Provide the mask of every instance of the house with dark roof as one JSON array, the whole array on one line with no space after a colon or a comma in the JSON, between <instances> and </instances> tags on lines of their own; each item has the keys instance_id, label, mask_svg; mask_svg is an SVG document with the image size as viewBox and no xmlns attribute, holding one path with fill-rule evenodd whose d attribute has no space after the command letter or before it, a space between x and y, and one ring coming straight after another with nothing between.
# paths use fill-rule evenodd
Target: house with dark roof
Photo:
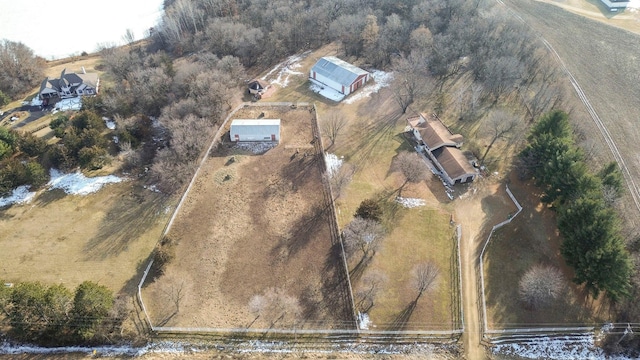
<instances>
[{"instance_id":1,"label":"house with dark roof","mask_svg":"<svg viewBox=\"0 0 640 360\"><path fill-rule=\"evenodd\" d=\"M45 78L41 84L39 95L41 99L62 98L67 98L81 96L89 96L97 94L99 86L99 78L97 74L93 73L83 73L79 74L73 73L67 73L65 68L61 73L60 77L55 79Z\"/></svg>"},{"instance_id":2,"label":"house with dark roof","mask_svg":"<svg viewBox=\"0 0 640 360\"><path fill-rule=\"evenodd\" d=\"M419 116L411 117L407 119L411 133L415 139L418 145L418 150L425 153L437 169L445 182L451 185L473 181L478 175L478 170L471 163L460 149L463 144L463 137L459 134L453 134L440 120L437 116L428 117L421 114Z\"/></svg>"},{"instance_id":3,"label":"house with dark roof","mask_svg":"<svg viewBox=\"0 0 640 360\"><path fill-rule=\"evenodd\" d=\"M338 58L333 56L327 56L319 59L310 71L309 77L314 80L343 94L348 95L364 85L371 77L370 73Z\"/></svg>"}]
</instances>

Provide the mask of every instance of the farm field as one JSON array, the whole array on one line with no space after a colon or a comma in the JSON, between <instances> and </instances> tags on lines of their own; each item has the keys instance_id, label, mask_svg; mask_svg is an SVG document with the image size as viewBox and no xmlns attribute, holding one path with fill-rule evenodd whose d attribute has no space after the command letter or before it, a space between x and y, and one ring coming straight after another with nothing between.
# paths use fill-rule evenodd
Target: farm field
<instances>
[{"instance_id":1,"label":"farm field","mask_svg":"<svg viewBox=\"0 0 640 360\"><path fill-rule=\"evenodd\" d=\"M128 180L117 184L110 184L96 193L82 196L65 194L62 190L53 190L43 193L29 204L13 206L0 210L0 265L0 279L7 282L40 281L46 284L64 284L71 289L87 279L109 287L116 293L123 290L132 292L141 270L152 251L170 214L171 201L165 196L145 189L134 181Z\"/></svg>"},{"instance_id":2,"label":"farm field","mask_svg":"<svg viewBox=\"0 0 640 360\"><path fill-rule=\"evenodd\" d=\"M636 120L640 118L640 109L632 99L640 98L640 59L637 55L637 50L640 46L640 36L614 27L608 26L558 8L549 4L535 1L507 0L506 3L520 14L530 26L540 33L552 44L581 86L610 133L629 170L632 179L640 179L640 165L636 151L636 140L640 135L640 129ZM592 119L582 113L583 105L577 101L573 104L578 111L571 114L572 123L578 128L581 140L590 139L595 148L592 152L595 156L593 164L600 164L613 160L611 153L604 143L603 138L593 123ZM628 228L637 228L639 218L638 211L627 192L620 207ZM571 27L571 32L564 31Z\"/></svg>"},{"instance_id":3,"label":"farm field","mask_svg":"<svg viewBox=\"0 0 640 360\"><path fill-rule=\"evenodd\" d=\"M640 14L637 9L629 9L625 10L611 11L599 0L537 0L552 4L582 16L610 25L634 32L640 33Z\"/></svg>"},{"instance_id":4,"label":"farm field","mask_svg":"<svg viewBox=\"0 0 640 360\"><path fill-rule=\"evenodd\" d=\"M239 148L227 140L211 153L168 235L176 248L176 255L163 276L146 287L143 294L155 325L195 327L237 328L246 327L260 328L293 326L293 322L257 317L249 311L249 303L254 296L263 294L270 288L277 288L297 299L302 309L302 315L295 323L296 328L351 328L353 324L342 262L333 244L330 222L333 212L325 197L321 177L324 170L324 159L317 149L312 128L315 115L312 107L258 106L241 108L232 118L257 118L262 114L267 118L282 119L281 144L260 155ZM176 279L184 279L187 286L178 310L166 291L174 286Z\"/></svg>"}]
</instances>

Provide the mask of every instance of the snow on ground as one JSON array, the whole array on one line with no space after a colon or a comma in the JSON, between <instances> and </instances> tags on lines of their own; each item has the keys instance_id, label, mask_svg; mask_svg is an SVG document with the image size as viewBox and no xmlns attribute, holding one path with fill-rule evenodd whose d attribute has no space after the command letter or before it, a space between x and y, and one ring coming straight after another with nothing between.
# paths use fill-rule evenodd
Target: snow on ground
<instances>
[{"instance_id":1,"label":"snow on ground","mask_svg":"<svg viewBox=\"0 0 640 360\"><path fill-rule=\"evenodd\" d=\"M630 360L630 358L618 356L606 356L601 348L596 347L594 343L593 336L589 336L582 339L540 338L530 342L522 343L497 344L492 347L492 351L496 354L502 354L510 356L517 356L532 359L556 359L560 360L585 359L601 359Z\"/></svg>"},{"instance_id":2,"label":"snow on ground","mask_svg":"<svg viewBox=\"0 0 640 360\"><path fill-rule=\"evenodd\" d=\"M370 85L367 85L348 97L344 102L350 104L370 96L371 94L376 93L381 89L390 85L390 83L393 78L393 74L379 70L373 70L371 73L374 83Z\"/></svg>"},{"instance_id":3,"label":"snow on ground","mask_svg":"<svg viewBox=\"0 0 640 360\"><path fill-rule=\"evenodd\" d=\"M255 154L262 154L277 146L279 144L276 142L238 142L235 146L236 149L253 152L251 153Z\"/></svg>"},{"instance_id":4,"label":"snow on ground","mask_svg":"<svg viewBox=\"0 0 640 360\"><path fill-rule=\"evenodd\" d=\"M362 313L358 312L358 326L362 331L362 329L367 330L371 324L370 318L369 317L367 313Z\"/></svg>"},{"instance_id":5,"label":"snow on ground","mask_svg":"<svg viewBox=\"0 0 640 360\"><path fill-rule=\"evenodd\" d=\"M343 162L342 158L338 158L338 156L334 154L329 153L325 153L325 162L327 167L327 171L330 176L335 175L333 174L337 173Z\"/></svg>"},{"instance_id":6,"label":"snow on ground","mask_svg":"<svg viewBox=\"0 0 640 360\"><path fill-rule=\"evenodd\" d=\"M309 79L311 83L310 86L310 90L328 99L338 102L342 101L344 99L345 95L313 79Z\"/></svg>"},{"instance_id":7,"label":"snow on ground","mask_svg":"<svg viewBox=\"0 0 640 360\"><path fill-rule=\"evenodd\" d=\"M107 117L102 117L103 121L105 121L105 124L107 128L111 130L115 130L116 128L116 122L113 120Z\"/></svg>"},{"instance_id":8,"label":"snow on ground","mask_svg":"<svg viewBox=\"0 0 640 360\"><path fill-rule=\"evenodd\" d=\"M55 110L67 111L68 110L80 110L82 105L82 101L80 97L75 97L77 98L70 98L61 100L55 104Z\"/></svg>"},{"instance_id":9,"label":"snow on ground","mask_svg":"<svg viewBox=\"0 0 640 360\"><path fill-rule=\"evenodd\" d=\"M67 194L78 195L86 195L97 191L106 184L113 183L118 183L124 180L123 179L114 175L94 177L89 178L85 176L79 171L72 173L64 174L58 170L54 169L50 170L51 179L47 185L51 189L63 189Z\"/></svg>"},{"instance_id":10,"label":"snow on ground","mask_svg":"<svg viewBox=\"0 0 640 360\"><path fill-rule=\"evenodd\" d=\"M396 197L395 201L400 204L406 208L412 208L426 205L426 201L424 199L416 198L410 198Z\"/></svg>"},{"instance_id":11,"label":"snow on ground","mask_svg":"<svg viewBox=\"0 0 640 360\"><path fill-rule=\"evenodd\" d=\"M41 106L43 103L39 96L36 96L30 101L29 105L32 106Z\"/></svg>"},{"instance_id":12,"label":"snow on ground","mask_svg":"<svg viewBox=\"0 0 640 360\"><path fill-rule=\"evenodd\" d=\"M267 81L271 84L277 85L283 88L288 86L290 76L294 76L303 75L303 73L295 70L301 67L300 61L310 54L310 51L307 51L301 54L291 56L285 61L277 65L264 76L260 79ZM275 79L272 75L276 72Z\"/></svg>"},{"instance_id":13,"label":"snow on ground","mask_svg":"<svg viewBox=\"0 0 640 360\"><path fill-rule=\"evenodd\" d=\"M14 204L20 204L29 203L33 198L36 194L36 192L30 192L29 190L30 186L26 185L18 187L12 191L11 195L4 197L0 197L0 208L6 206Z\"/></svg>"}]
</instances>

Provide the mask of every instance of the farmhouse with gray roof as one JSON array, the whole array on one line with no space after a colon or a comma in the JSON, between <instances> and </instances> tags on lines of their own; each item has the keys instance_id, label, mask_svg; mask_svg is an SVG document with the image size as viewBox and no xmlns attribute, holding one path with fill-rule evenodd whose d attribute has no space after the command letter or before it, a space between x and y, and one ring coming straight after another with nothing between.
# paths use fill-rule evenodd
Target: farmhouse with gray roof
<instances>
[{"instance_id":1,"label":"farmhouse with gray roof","mask_svg":"<svg viewBox=\"0 0 640 360\"><path fill-rule=\"evenodd\" d=\"M84 73L80 74L72 73L67 73L65 68L61 73L60 78L53 79L45 78L41 84L39 95L41 99L60 98L67 98L79 96L88 96L97 94L99 85L99 79L97 74L93 73L88 74Z\"/></svg>"},{"instance_id":2,"label":"farmhouse with gray roof","mask_svg":"<svg viewBox=\"0 0 640 360\"><path fill-rule=\"evenodd\" d=\"M362 69L333 56L327 56L319 59L315 65L311 68L309 77L314 80L335 90L345 95L348 95L364 85L370 79L370 74L366 71Z\"/></svg>"}]
</instances>

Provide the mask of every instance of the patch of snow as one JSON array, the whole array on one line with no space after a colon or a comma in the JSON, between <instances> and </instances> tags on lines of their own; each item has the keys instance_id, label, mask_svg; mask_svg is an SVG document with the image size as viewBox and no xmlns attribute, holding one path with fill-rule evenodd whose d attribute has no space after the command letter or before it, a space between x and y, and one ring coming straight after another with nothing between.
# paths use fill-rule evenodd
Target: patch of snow
<instances>
[{"instance_id":1,"label":"patch of snow","mask_svg":"<svg viewBox=\"0 0 640 360\"><path fill-rule=\"evenodd\" d=\"M413 208L422 206L426 205L426 201L424 199L416 198L410 198L396 197L395 201L403 206L403 207L408 208Z\"/></svg>"},{"instance_id":2,"label":"patch of snow","mask_svg":"<svg viewBox=\"0 0 640 360\"><path fill-rule=\"evenodd\" d=\"M300 61L301 61L311 52L309 51L303 52L305 53L290 56L287 60L277 65L272 69L264 76L261 79L284 88L284 87L288 86L290 77L293 76L303 75L303 73L295 70L301 67ZM272 75L277 72L277 74L274 79Z\"/></svg>"},{"instance_id":3,"label":"patch of snow","mask_svg":"<svg viewBox=\"0 0 640 360\"><path fill-rule=\"evenodd\" d=\"M389 72L385 72L380 70L374 70L370 73L375 83L366 86L360 89L352 95L347 98L344 102L350 104L370 96L371 94L376 93L381 89L390 85L390 83L393 78L393 74Z\"/></svg>"},{"instance_id":4,"label":"patch of snow","mask_svg":"<svg viewBox=\"0 0 640 360\"><path fill-rule=\"evenodd\" d=\"M622 357L607 357L602 349L596 346L592 334L579 339L559 338L538 338L532 341L515 343L501 344L496 344L491 348L494 353L533 359L556 359L560 360L569 359L617 359L621 360L630 358Z\"/></svg>"},{"instance_id":5,"label":"patch of snow","mask_svg":"<svg viewBox=\"0 0 640 360\"><path fill-rule=\"evenodd\" d=\"M22 185L14 189L10 195L6 197L0 197L0 208L3 207L14 204L22 204L29 203L33 198L36 194L36 192L30 192L29 190L30 186L26 185Z\"/></svg>"},{"instance_id":6,"label":"patch of snow","mask_svg":"<svg viewBox=\"0 0 640 360\"><path fill-rule=\"evenodd\" d=\"M102 176L89 178L85 176L80 172L64 174L58 170L54 169L50 170L51 179L47 185L52 189L63 189L67 194L78 195L86 195L98 191L103 186L110 183L118 183L124 180L123 179L114 175Z\"/></svg>"},{"instance_id":7,"label":"patch of snow","mask_svg":"<svg viewBox=\"0 0 640 360\"><path fill-rule=\"evenodd\" d=\"M73 98L63 99L56 103L55 108L53 109L62 111L73 110L80 110L82 106L82 99L79 97L75 97L77 98Z\"/></svg>"},{"instance_id":8,"label":"patch of snow","mask_svg":"<svg viewBox=\"0 0 640 360\"><path fill-rule=\"evenodd\" d=\"M148 185L144 185L143 188L149 190L153 192L160 193L162 192L158 189L156 184L154 184L147 186Z\"/></svg>"},{"instance_id":9,"label":"patch of snow","mask_svg":"<svg viewBox=\"0 0 640 360\"><path fill-rule=\"evenodd\" d=\"M107 117L102 117L103 121L105 121L105 124L107 128L111 130L115 130L116 128L116 122L113 120Z\"/></svg>"},{"instance_id":10,"label":"patch of snow","mask_svg":"<svg viewBox=\"0 0 640 360\"><path fill-rule=\"evenodd\" d=\"M325 153L325 161L327 169L327 173L331 176L332 176L338 172L343 163L343 160L336 155L334 154L329 153Z\"/></svg>"},{"instance_id":11,"label":"patch of snow","mask_svg":"<svg viewBox=\"0 0 640 360\"><path fill-rule=\"evenodd\" d=\"M311 84L310 85L310 90L328 99L338 102L342 101L344 99L345 95L336 90L329 87L313 79L309 79Z\"/></svg>"},{"instance_id":12,"label":"patch of snow","mask_svg":"<svg viewBox=\"0 0 640 360\"><path fill-rule=\"evenodd\" d=\"M39 96L35 96L30 102L30 106L41 106L43 103Z\"/></svg>"},{"instance_id":13,"label":"patch of snow","mask_svg":"<svg viewBox=\"0 0 640 360\"><path fill-rule=\"evenodd\" d=\"M357 319L358 317L358 326L360 330L361 329L368 330L371 323L370 319L367 313L362 313L358 312Z\"/></svg>"},{"instance_id":14,"label":"patch of snow","mask_svg":"<svg viewBox=\"0 0 640 360\"><path fill-rule=\"evenodd\" d=\"M276 142L239 142L233 147L236 149L240 149L240 150L252 152L254 154L262 154L276 147L279 144Z\"/></svg>"}]
</instances>

